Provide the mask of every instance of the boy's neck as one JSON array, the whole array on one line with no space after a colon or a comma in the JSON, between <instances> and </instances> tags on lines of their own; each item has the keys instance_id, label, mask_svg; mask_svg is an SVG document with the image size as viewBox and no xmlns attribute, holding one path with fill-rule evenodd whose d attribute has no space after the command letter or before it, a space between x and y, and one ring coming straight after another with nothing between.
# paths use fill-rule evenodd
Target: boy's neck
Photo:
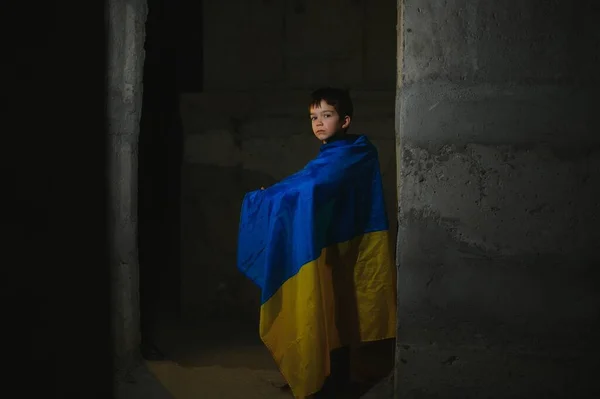
<instances>
[{"instance_id":1,"label":"boy's neck","mask_svg":"<svg viewBox=\"0 0 600 399\"><path fill-rule=\"evenodd\" d=\"M328 139L327 140L323 140L322 144L327 144L343 139L347 137L347 134L344 132L340 132L338 133L337 133Z\"/></svg>"}]
</instances>

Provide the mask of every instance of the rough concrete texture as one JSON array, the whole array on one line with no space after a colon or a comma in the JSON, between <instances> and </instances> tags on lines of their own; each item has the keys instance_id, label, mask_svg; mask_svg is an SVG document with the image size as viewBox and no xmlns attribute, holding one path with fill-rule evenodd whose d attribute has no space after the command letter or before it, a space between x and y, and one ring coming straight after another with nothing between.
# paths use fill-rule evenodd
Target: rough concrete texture
<instances>
[{"instance_id":1,"label":"rough concrete texture","mask_svg":"<svg viewBox=\"0 0 600 399\"><path fill-rule=\"evenodd\" d=\"M395 2L391 0L363 2L344 0L324 3L316 1L284 2L252 0L222 3L206 2L203 9L204 32L205 92L184 94L180 103L185 135L182 193L182 313L194 319L205 316L257 319L259 305L257 288L237 271L235 259L240 208L244 193L274 183L301 168L318 153L319 143L313 136L307 114L310 91L322 85L337 85L350 88L355 104L355 115L350 132L367 134L379 149L392 231L396 226L396 186L394 120L395 54Z\"/></svg>"},{"instance_id":2,"label":"rough concrete texture","mask_svg":"<svg viewBox=\"0 0 600 399\"><path fill-rule=\"evenodd\" d=\"M600 185L600 143L598 121L592 118L589 104L597 79L598 62L583 62L591 48L598 48L598 32L585 31L591 20L592 10L586 3L575 6L567 1L539 2L533 0L502 2L462 0L446 1L415 0L403 2L398 37L402 38L396 120L399 147L399 231L398 236L399 320L395 398L594 398L591 368L598 347L593 337L597 337L600 302L596 284L598 255L593 249L600 237L597 230L599 203L591 190Z\"/></svg>"},{"instance_id":3,"label":"rough concrete texture","mask_svg":"<svg viewBox=\"0 0 600 399\"><path fill-rule=\"evenodd\" d=\"M111 199L110 203L109 222L112 246L111 259L112 324L115 346L115 364L118 374L125 373L133 367L138 359L139 333L139 304L137 248L136 238L137 188L137 145L142 99L142 72L144 57L144 25L146 17L146 2L143 0L113 1L108 2L109 46L108 56L109 60L108 80L109 86L108 116L109 120L110 147L108 148L109 166L109 188Z\"/></svg>"},{"instance_id":4,"label":"rough concrete texture","mask_svg":"<svg viewBox=\"0 0 600 399\"><path fill-rule=\"evenodd\" d=\"M392 399L394 396L394 371L390 375L383 379L377 384L373 387L365 394L361 396L361 399Z\"/></svg>"}]
</instances>

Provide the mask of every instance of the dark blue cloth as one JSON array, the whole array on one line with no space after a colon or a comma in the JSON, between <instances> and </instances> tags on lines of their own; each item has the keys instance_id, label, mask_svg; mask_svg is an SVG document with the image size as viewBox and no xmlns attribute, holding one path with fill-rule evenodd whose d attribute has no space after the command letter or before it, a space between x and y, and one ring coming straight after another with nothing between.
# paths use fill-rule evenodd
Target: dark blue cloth
<instances>
[{"instance_id":1,"label":"dark blue cloth","mask_svg":"<svg viewBox=\"0 0 600 399\"><path fill-rule=\"evenodd\" d=\"M265 303L281 286L284 282L295 275L302 266L317 259L324 248L333 244L344 242L364 234L389 229L383 196L382 183L377 151L366 136L350 136L322 145L319 155L301 170L269 188L250 192L245 195L241 211L238 242L237 264L240 271L262 288L261 303Z\"/></svg>"}]
</instances>

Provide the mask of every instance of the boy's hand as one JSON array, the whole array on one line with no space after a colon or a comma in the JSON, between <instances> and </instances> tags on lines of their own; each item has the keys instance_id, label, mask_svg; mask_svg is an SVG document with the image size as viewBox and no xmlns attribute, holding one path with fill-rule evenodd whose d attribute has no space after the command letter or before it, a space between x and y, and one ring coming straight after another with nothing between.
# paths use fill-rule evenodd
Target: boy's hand
<instances>
[{"instance_id":1,"label":"boy's hand","mask_svg":"<svg viewBox=\"0 0 600 399\"><path fill-rule=\"evenodd\" d=\"M263 190L266 188L262 187L259 189Z\"/></svg>"}]
</instances>

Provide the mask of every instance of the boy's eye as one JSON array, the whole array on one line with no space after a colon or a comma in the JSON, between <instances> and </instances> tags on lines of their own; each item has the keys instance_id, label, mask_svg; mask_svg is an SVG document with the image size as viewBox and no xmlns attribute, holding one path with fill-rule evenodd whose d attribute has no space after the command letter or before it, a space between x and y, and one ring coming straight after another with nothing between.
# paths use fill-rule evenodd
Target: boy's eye
<instances>
[{"instance_id":1,"label":"boy's eye","mask_svg":"<svg viewBox=\"0 0 600 399\"><path fill-rule=\"evenodd\" d=\"M331 114L324 114L323 116L326 118L331 117Z\"/></svg>"}]
</instances>

